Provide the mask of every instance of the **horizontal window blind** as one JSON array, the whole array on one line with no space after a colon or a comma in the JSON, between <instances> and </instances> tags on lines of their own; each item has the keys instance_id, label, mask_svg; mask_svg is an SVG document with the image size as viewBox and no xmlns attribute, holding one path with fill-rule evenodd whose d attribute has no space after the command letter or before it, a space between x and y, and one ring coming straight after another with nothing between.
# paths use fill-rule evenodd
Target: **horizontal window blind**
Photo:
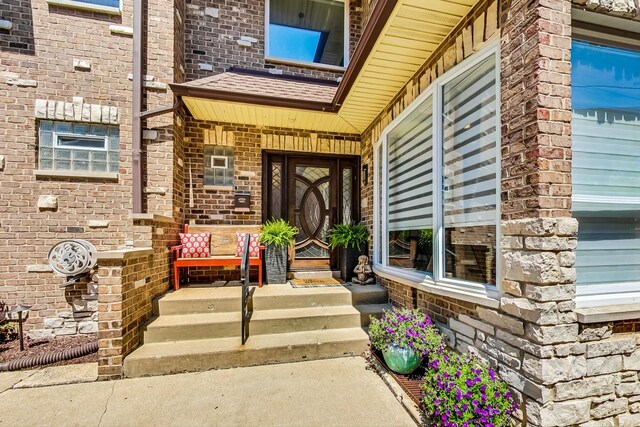
<instances>
[{"instance_id":1,"label":"horizontal window blind","mask_svg":"<svg viewBox=\"0 0 640 427\"><path fill-rule=\"evenodd\" d=\"M433 203L432 144L433 135L432 128L432 100L430 96L423 104L419 106L388 135L388 223L389 231L410 230L432 228Z\"/></svg>"},{"instance_id":2,"label":"horizontal window blind","mask_svg":"<svg viewBox=\"0 0 640 427\"><path fill-rule=\"evenodd\" d=\"M496 189L496 151L497 133L495 59L492 55L473 69L444 85L443 100L443 156L444 168L443 172L445 224L449 227L495 225L497 200Z\"/></svg>"},{"instance_id":3,"label":"horizontal window blind","mask_svg":"<svg viewBox=\"0 0 640 427\"><path fill-rule=\"evenodd\" d=\"M640 118L634 114L602 109L574 111L572 123L573 153L573 180L574 196L573 211L580 224L576 254L577 280L579 284L591 284L640 281Z\"/></svg>"},{"instance_id":4,"label":"horizontal window blind","mask_svg":"<svg viewBox=\"0 0 640 427\"><path fill-rule=\"evenodd\" d=\"M640 115L619 113L609 110L593 110L589 111L574 112L572 123L573 156L572 171L573 188L574 194L585 195L596 195L622 197L640 197Z\"/></svg>"}]
</instances>

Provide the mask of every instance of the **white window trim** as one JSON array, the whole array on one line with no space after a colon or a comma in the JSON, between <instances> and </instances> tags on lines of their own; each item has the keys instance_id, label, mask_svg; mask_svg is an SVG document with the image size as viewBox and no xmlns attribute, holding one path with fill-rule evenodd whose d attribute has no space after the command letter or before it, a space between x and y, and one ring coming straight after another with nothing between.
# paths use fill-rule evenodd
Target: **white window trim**
<instances>
[{"instance_id":1,"label":"white window trim","mask_svg":"<svg viewBox=\"0 0 640 427\"><path fill-rule=\"evenodd\" d=\"M434 240L433 261L434 270L433 274L408 270L387 265L388 253L388 236L387 209L382 209L378 195L382 190L381 201L386 204L387 196L387 167L380 168L379 161L387 159L388 151L387 137L389 133L432 95L433 133L433 165L441 165L442 135L442 127L437 119L442 108L442 86L467 71L492 55L496 57L496 117L500 121L500 52L498 40L487 43L485 48L438 78L390 123L382 132L374 147L374 217L380 220L374 222L374 271L383 277L435 294L452 297L486 306L497 307L501 293L502 269L500 239L501 241L500 224L501 220L500 185L496 185L496 285L476 283L444 276L444 260L438 249L444 247L444 231L442 213L442 192L434 190L442 187L442 169L439 167L433 171L433 218ZM496 183L501 183L501 126L496 127ZM378 159L378 152L382 143L382 159ZM382 176L378 176L381 169ZM381 258L382 263L376 261Z\"/></svg>"},{"instance_id":2,"label":"white window trim","mask_svg":"<svg viewBox=\"0 0 640 427\"><path fill-rule=\"evenodd\" d=\"M640 281L595 283L582 283L576 281L576 296L575 300L577 308L586 308L619 305L636 304L640 303ZM624 196L588 195L573 193L572 202L600 204L640 205L640 197ZM574 29L574 41L586 41L580 36L596 36L610 42L610 46L619 46L619 43L632 44L637 44L637 40L631 38L619 37L601 32L582 29L578 27ZM612 27L617 24L628 25L621 18L613 17L602 17L607 22L598 21L602 16L596 13L572 10L572 15L580 21ZM628 31L638 31L637 23L633 23L637 28L624 28ZM636 53L640 54L640 50L636 49Z\"/></svg>"},{"instance_id":3,"label":"white window trim","mask_svg":"<svg viewBox=\"0 0 640 427\"><path fill-rule=\"evenodd\" d=\"M90 11L98 12L107 14L120 15L122 14L122 0L119 1L119 7L115 7L93 4L72 0L47 0L47 3L51 6L58 6Z\"/></svg>"},{"instance_id":4,"label":"white window trim","mask_svg":"<svg viewBox=\"0 0 640 427\"><path fill-rule=\"evenodd\" d=\"M228 158L227 156L213 155L211 157L210 168L215 169L229 169L228 164ZM223 160L224 162L224 166L216 166L213 161L217 159L218 160Z\"/></svg>"},{"instance_id":5,"label":"white window trim","mask_svg":"<svg viewBox=\"0 0 640 427\"><path fill-rule=\"evenodd\" d=\"M59 149L74 150L93 151L97 151L104 152L108 151L108 147L109 137L107 136L86 135L73 133L58 133L54 131L52 132L53 146L53 150ZM82 139L98 140L103 141L103 148L87 147L76 147L61 145L59 137L68 137Z\"/></svg>"},{"instance_id":6,"label":"white window trim","mask_svg":"<svg viewBox=\"0 0 640 427\"><path fill-rule=\"evenodd\" d=\"M344 35L344 66L337 66L305 61L300 61L292 59L271 56L269 52L269 39L270 33L269 29L270 19L270 0L265 0L265 44L264 48L265 52L265 60L285 65L290 65L314 68L318 69L334 71L344 71L349 63L350 57L350 33L349 10L349 4L350 0L333 0L335 1L344 3Z\"/></svg>"}]
</instances>

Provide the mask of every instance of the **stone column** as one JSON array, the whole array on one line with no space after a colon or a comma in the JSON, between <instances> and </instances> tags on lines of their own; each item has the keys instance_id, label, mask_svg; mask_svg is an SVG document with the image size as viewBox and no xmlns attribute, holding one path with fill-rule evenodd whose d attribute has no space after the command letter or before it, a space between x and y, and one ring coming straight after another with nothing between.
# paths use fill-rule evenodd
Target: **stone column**
<instances>
[{"instance_id":1,"label":"stone column","mask_svg":"<svg viewBox=\"0 0 640 427\"><path fill-rule=\"evenodd\" d=\"M527 426L560 426L580 424L589 420L590 401L576 398L558 400L556 384L579 380L587 374L587 363L584 344L578 342L579 327L575 311L575 253L578 224L571 216L571 113L570 59L571 39L571 0L513 0L503 2L501 21L502 174L502 243L503 275L501 305L493 316L508 321L509 332L497 330L498 338L521 350L518 363L500 366L501 374L510 385L521 393L523 417Z\"/></svg>"}]
</instances>

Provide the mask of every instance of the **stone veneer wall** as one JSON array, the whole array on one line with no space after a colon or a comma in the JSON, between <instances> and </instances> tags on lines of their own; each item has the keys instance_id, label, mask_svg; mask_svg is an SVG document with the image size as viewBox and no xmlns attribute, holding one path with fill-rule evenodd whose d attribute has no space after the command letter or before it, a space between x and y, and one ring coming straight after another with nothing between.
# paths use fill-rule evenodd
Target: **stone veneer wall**
<instances>
[{"instance_id":1,"label":"stone veneer wall","mask_svg":"<svg viewBox=\"0 0 640 427\"><path fill-rule=\"evenodd\" d=\"M179 224L168 218L156 216L135 221L134 232L141 248L106 253L101 256L97 275L98 285L98 338L99 350L98 375L100 380L121 378L123 374L123 358L139 346L141 338L141 326L153 315L153 300L168 290L171 282L171 257L170 246L178 243Z\"/></svg>"},{"instance_id":2,"label":"stone veneer wall","mask_svg":"<svg viewBox=\"0 0 640 427\"><path fill-rule=\"evenodd\" d=\"M379 277L395 305L421 308L440 323L450 345L460 352L473 352L496 367L515 392L521 406L518 416L524 426L640 426L640 349L639 322L609 322L602 324L579 324L575 302L575 250L578 223L571 216L570 60L571 4L569 0L501 1L499 11L495 2L480 2L474 9L363 135L362 160L373 171L373 145L384 128L434 79L482 46L482 41L491 37L499 26L501 45L502 151L502 250L504 276L501 284L501 300L463 300L452 293L434 292L421 285L394 280L390 277ZM363 215L367 226L372 226L373 191L371 182L363 190Z\"/></svg>"}]
</instances>

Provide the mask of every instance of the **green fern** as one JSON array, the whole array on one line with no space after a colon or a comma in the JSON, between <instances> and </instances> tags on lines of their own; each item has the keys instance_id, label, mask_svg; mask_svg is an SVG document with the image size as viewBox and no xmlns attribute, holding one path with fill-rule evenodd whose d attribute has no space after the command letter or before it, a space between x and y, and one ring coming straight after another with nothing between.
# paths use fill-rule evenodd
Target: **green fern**
<instances>
[{"instance_id":1,"label":"green fern","mask_svg":"<svg viewBox=\"0 0 640 427\"><path fill-rule=\"evenodd\" d=\"M282 219L274 219L264 222L262 229L262 233L260 236L260 240L261 244L278 248L288 247L294 239L299 231L296 227L290 225L289 223Z\"/></svg>"},{"instance_id":2,"label":"green fern","mask_svg":"<svg viewBox=\"0 0 640 427\"><path fill-rule=\"evenodd\" d=\"M369 233L365 226L359 223L351 223L349 224L337 224L329 231L329 244L332 250L338 247L351 248L356 248L359 250L369 241Z\"/></svg>"}]
</instances>

